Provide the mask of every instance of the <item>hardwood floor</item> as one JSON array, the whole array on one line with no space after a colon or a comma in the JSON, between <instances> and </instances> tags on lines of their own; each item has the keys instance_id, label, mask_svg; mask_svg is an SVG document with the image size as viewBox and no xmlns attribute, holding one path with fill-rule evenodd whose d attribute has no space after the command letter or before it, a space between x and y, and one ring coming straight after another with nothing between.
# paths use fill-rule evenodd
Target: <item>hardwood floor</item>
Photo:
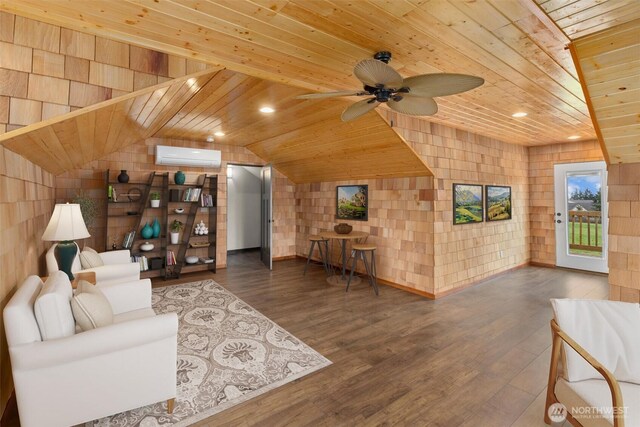
<instances>
[{"instance_id":1,"label":"hardwood floor","mask_svg":"<svg viewBox=\"0 0 640 427\"><path fill-rule=\"evenodd\" d=\"M212 278L332 361L333 365L199 422L195 426L380 426L403 425L419 426L528 427L545 425L542 421L551 342L549 324L552 315L549 297L607 298L608 290L607 277L565 270L530 267L519 269L440 300L433 301L383 285L377 298L365 280L345 294L343 289L327 284L322 267L310 266L306 276L302 276L304 261L297 259L274 263L273 272L261 265L258 253L250 252L229 256L229 267L217 272L186 275L178 281L156 281L154 287Z\"/></svg>"},{"instance_id":2,"label":"hardwood floor","mask_svg":"<svg viewBox=\"0 0 640 427\"><path fill-rule=\"evenodd\" d=\"M200 422L198 426L298 425L303 426L403 425L422 426L543 426L544 401L551 344L549 323L552 316L549 297L607 298L608 290L607 277L565 270L530 267L519 269L440 300L432 301L383 285L377 298L365 280L346 293L340 288L327 284L321 267L310 267L306 276L302 276L304 260L278 261L271 272L262 266L256 253L245 253L229 257L229 267L213 275L184 277L181 282L211 277L332 361L333 365Z\"/></svg>"}]
</instances>

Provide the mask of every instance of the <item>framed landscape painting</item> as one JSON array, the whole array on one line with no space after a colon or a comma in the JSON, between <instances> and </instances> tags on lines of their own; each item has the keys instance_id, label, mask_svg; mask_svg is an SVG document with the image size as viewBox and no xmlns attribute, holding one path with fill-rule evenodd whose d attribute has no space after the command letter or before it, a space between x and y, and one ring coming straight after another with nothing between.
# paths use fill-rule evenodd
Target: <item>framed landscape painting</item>
<instances>
[{"instance_id":1,"label":"framed landscape painting","mask_svg":"<svg viewBox=\"0 0 640 427\"><path fill-rule=\"evenodd\" d=\"M483 222L483 190L481 185L453 184L453 221L454 225Z\"/></svg>"},{"instance_id":2,"label":"framed landscape painting","mask_svg":"<svg viewBox=\"0 0 640 427\"><path fill-rule=\"evenodd\" d=\"M486 217L487 221L495 221L508 220L512 218L511 195L511 187L507 186L496 186L486 185Z\"/></svg>"},{"instance_id":3,"label":"framed landscape painting","mask_svg":"<svg viewBox=\"0 0 640 427\"><path fill-rule=\"evenodd\" d=\"M346 186L337 186L337 209L336 218L338 219L353 220L368 220L368 185L350 185Z\"/></svg>"}]
</instances>

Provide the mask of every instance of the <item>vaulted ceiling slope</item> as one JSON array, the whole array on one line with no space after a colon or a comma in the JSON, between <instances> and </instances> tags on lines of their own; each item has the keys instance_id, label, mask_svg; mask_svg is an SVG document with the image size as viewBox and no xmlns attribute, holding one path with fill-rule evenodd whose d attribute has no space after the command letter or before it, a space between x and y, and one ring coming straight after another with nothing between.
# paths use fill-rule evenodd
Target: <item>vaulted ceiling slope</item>
<instances>
[{"instance_id":1,"label":"vaulted ceiling slope","mask_svg":"<svg viewBox=\"0 0 640 427\"><path fill-rule=\"evenodd\" d=\"M535 0L541 8L567 36L573 40L632 21L640 17L640 2L636 0L563 0Z\"/></svg>"},{"instance_id":2,"label":"vaulted ceiling slope","mask_svg":"<svg viewBox=\"0 0 640 427\"><path fill-rule=\"evenodd\" d=\"M575 41L572 47L585 89L590 102L594 121L606 154L610 163L631 163L640 162L640 18L581 38Z\"/></svg>"},{"instance_id":3,"label":"vaulted ceiling slope","mask_svg":"<svg viewBox=\"0 0 640 427\"><path fill-rule=\"evenodd\" d=\"M394 56L391 64L405 76L438 72L466 73L483 77L486 83L478 89L459 95L437 99L441 109L431 120L509 142L531 145L564 142L569 134L594 139L595 134L569 52L563 48L570 40L533 0L396 0L392 1L312 0L89 0L79 1L21 0L0 3L8 11L48 22L142 46L190 57L263 79L286 83L309 91L344 90L359 88L353 73L354 64L380 50L390 50ZM571 2L574 13L593 6L593 0L579 0ZM528 112L527 118L514 119L511 115L519 111ZM554 6L541 1L543 8Z\"/></svg>"},{"instance_id":4,"label":"vaulted ceiling slope","mask_svg":"<svg viewBox=\"0 0 640 427\"><path fill-rule=\"evenodd\" d=\"M91 106L77 111L0 135L0 144L56 174L75 169L150 136L202 140L218 129L227 133L222 141L226 144L244 146L272 164L296 183L365 178L376 178L432 175L430 170L406 142L392 130L379 115L372 112L355 123L344 123L338 118L347 101L327 101L316 103L295 99L303 90L230 71L213 69L190 75ZM267 104L277 109L274 114L265 115L257 111Z\"/></svg>"}]
</instances>

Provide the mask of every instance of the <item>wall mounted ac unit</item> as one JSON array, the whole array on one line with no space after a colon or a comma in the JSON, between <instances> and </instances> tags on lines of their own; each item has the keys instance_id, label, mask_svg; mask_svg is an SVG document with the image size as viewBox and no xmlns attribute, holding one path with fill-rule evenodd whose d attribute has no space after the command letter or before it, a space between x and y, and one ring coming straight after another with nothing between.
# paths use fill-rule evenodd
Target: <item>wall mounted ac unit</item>
<instances>
[{"instance_id":1,"label":"wall mounted ac unit","mask_svg":"<svg viewBox=\"0 0 640 427\"><path fill-rule=\"evenodd\" d=\"M166 165L185 166L219 168L221 164L221 151L217 150L208 150L204 149L164 146L158 145L156 148L156 165Z\"/></svg>"}]
</instances>

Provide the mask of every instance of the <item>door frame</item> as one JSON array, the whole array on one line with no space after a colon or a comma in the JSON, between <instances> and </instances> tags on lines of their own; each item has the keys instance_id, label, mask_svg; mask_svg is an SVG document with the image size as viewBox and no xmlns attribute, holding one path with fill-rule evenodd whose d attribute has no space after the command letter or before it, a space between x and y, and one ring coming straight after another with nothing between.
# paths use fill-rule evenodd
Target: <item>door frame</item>
<instances>
[{"instance_id":1,"label":"door frame","mask_svg":"<svg viewBox=\"0 0 640 427\"><path fill-rule=\"evenodd\" d=\"M273 168L271 164L267 164L262 167L261 174L261 252L261 260L269 270L272 270L273 262L272 240L273 208L272 198L273 192L272 188L273 174Z\"/></svg>"},{"instance_id":2,"label":"door frame","mask_svg":"<svg viewBox=\"0 0 640 427\"><path fill-rule=\"evenodd\" d=\"M556 266L603 273L608 273L608 198L607 167L604 161L554 164L554 218L556 261ZM596 170L601 171L601 200L602 248L602 257L598 258L591 256L575 254L569 254L569 248L567 238L567 182L566 177L568 172L588 172Z\"/></svg>"}]
</instances>

